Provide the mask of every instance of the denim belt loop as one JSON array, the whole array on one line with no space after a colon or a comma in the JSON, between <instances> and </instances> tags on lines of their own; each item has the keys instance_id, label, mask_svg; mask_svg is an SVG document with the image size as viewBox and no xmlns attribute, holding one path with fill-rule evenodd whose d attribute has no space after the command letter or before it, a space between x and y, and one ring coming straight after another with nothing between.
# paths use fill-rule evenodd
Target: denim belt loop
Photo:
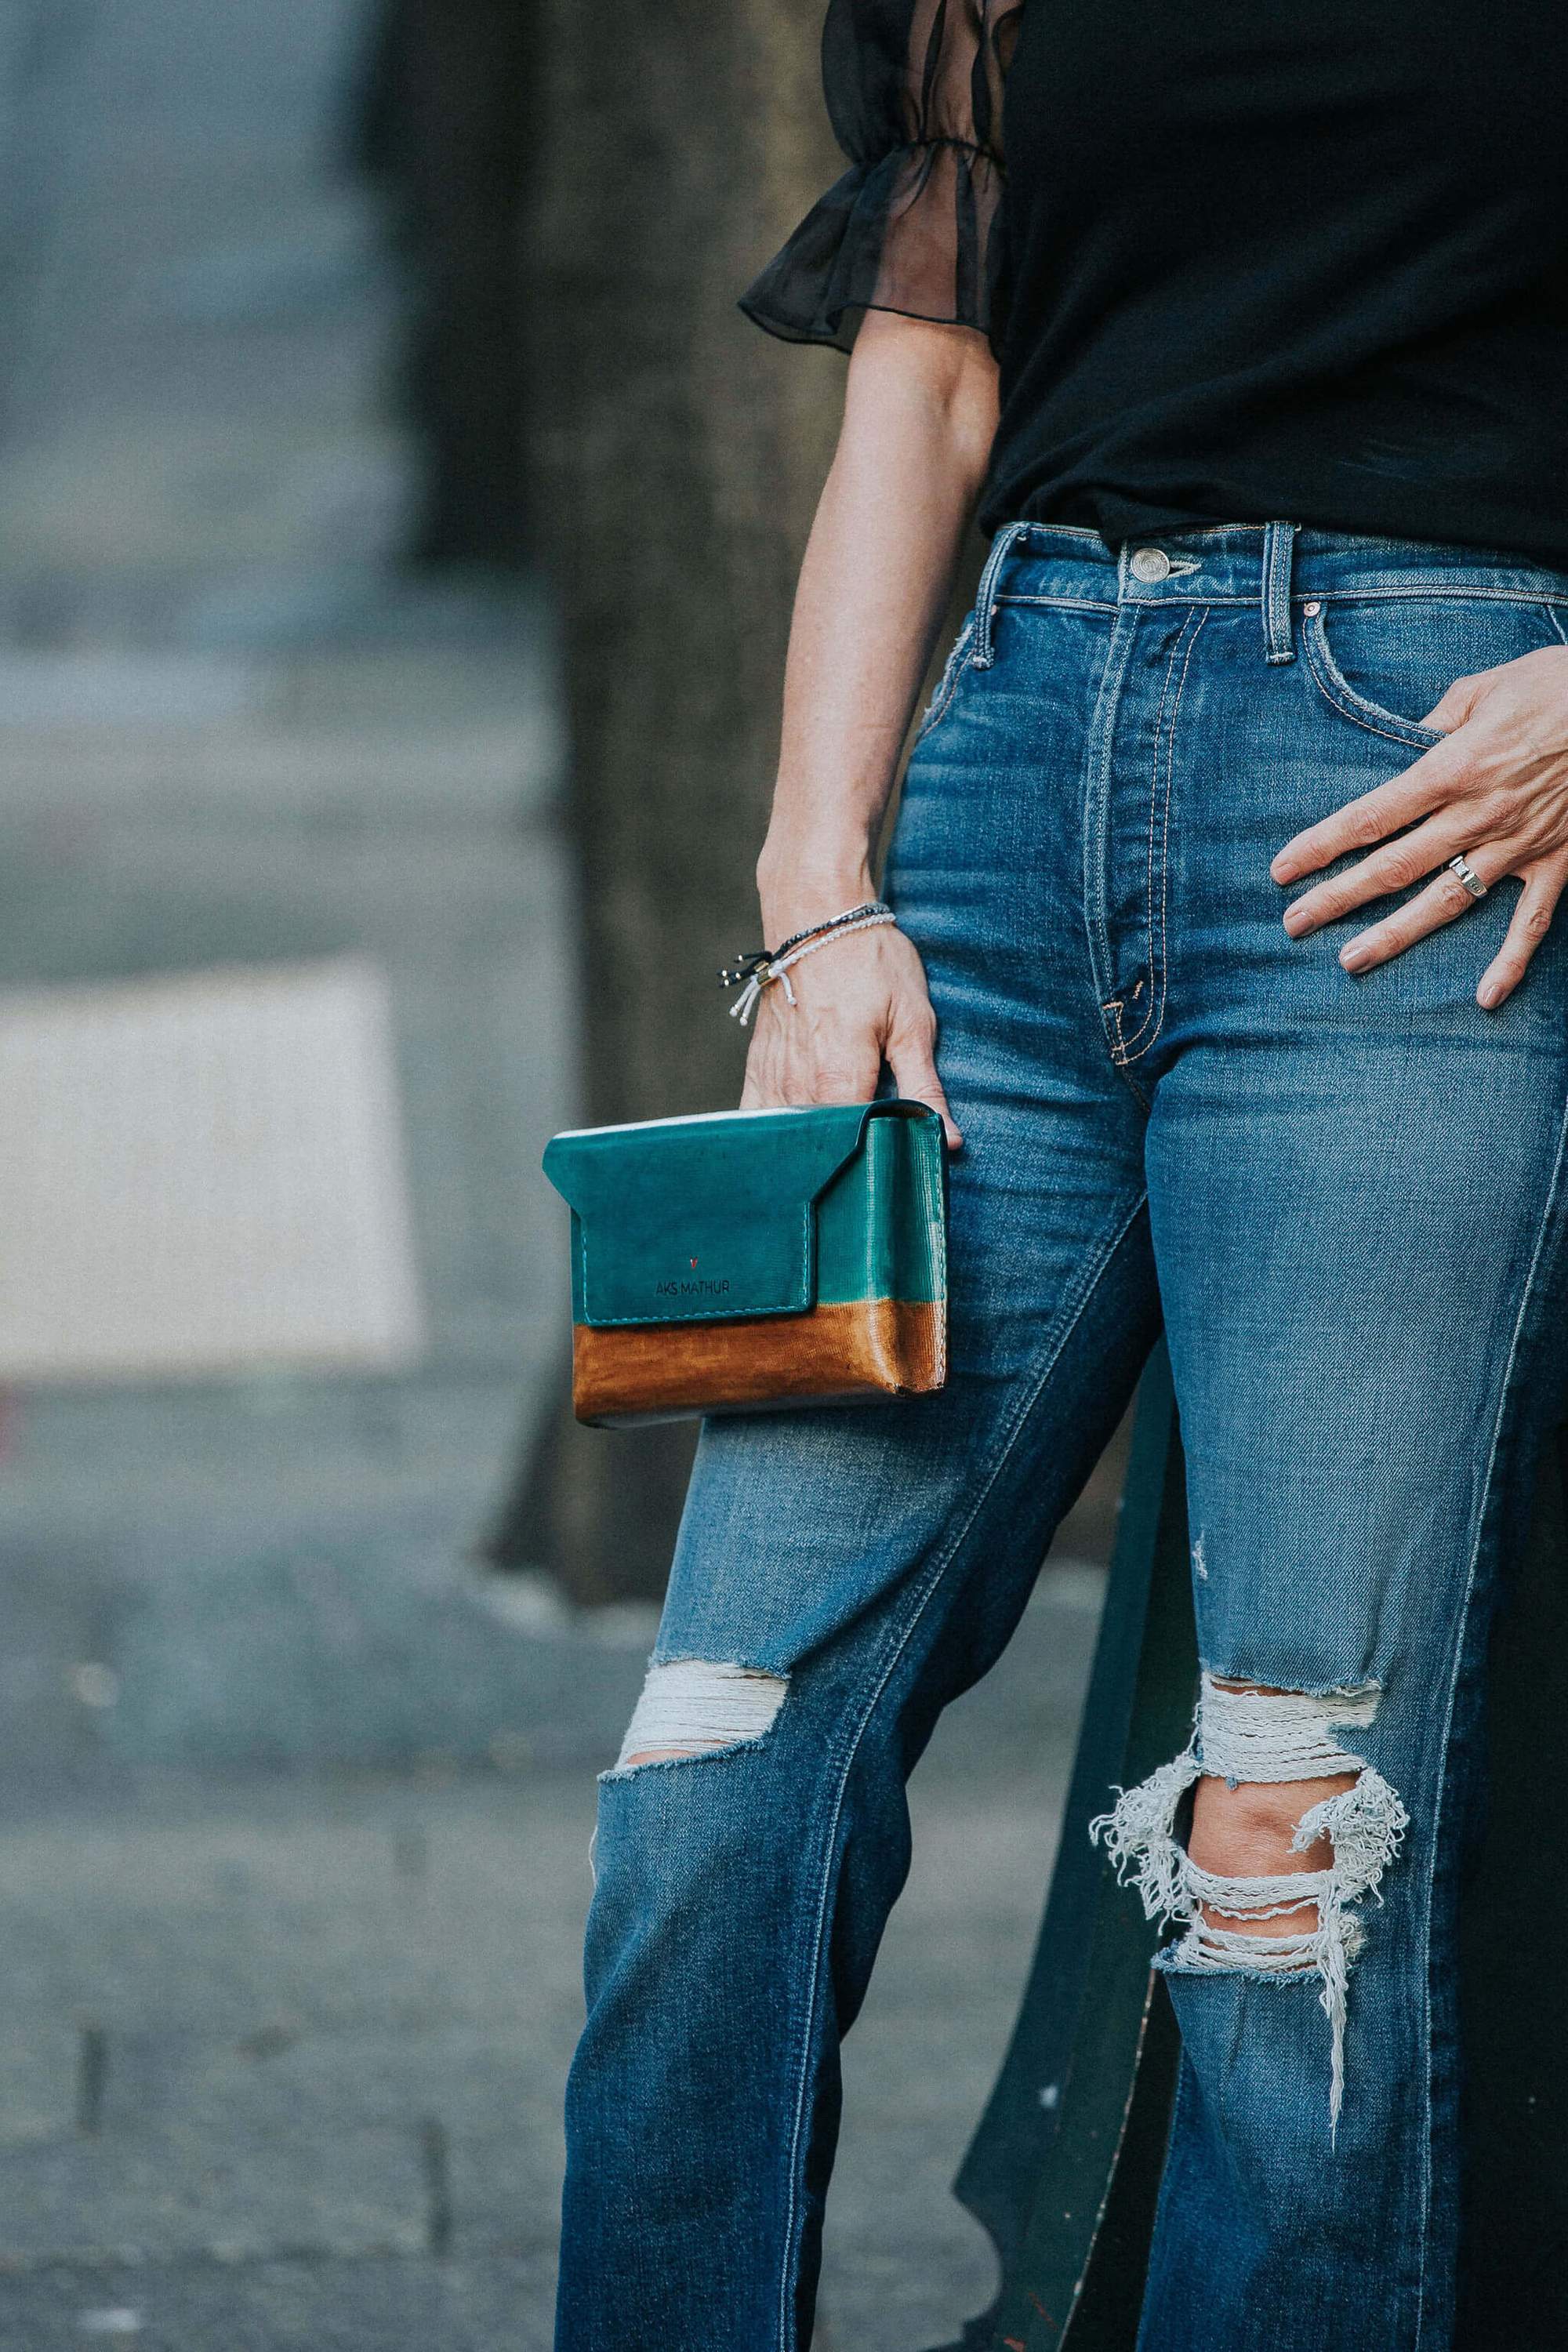
<instances>
[{"instance_id":1,"label":"denim belt loop","mask_svg":"<svg viewBox=\"0 0 1568 2352\"><path fill-rule=\"evenodd\" d=\"M1026 536L1031 527L1027 521L1016 521L1005 526L996 533L977 586L975 604L975 621L971 666L979 669L990 668L994 659L992 635L997 580L1004 562L1017 541Z\"/></svg>"},{"instance_id":2,"label":"denim belt loop","mask_svg":"<svg viewBox=\"0 0 1568 2352\"><path fill-rule=\"evenodd\" d=\"M1297 526L1291 522L1271 521L1265 528L1262 580L1262 604L1267 662L1277 666L1295 660L1292 628L1291 598L1293 551Z\"/></svg>"}]
</instances>

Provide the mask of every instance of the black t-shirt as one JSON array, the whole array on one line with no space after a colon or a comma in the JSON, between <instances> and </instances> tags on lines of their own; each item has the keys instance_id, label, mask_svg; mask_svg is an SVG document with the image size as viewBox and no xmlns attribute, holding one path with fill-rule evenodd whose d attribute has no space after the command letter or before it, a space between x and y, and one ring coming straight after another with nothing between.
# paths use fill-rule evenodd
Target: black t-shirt
<instances>
[{"instance_id":1,"label":"black t-shirt","mask_svg":"<svg viewBox=\"0 0 1568 2352\"><path fill-rule=\"evenodd\" d=\"M742 298L747 312L778 334L847 346L866 306L958 321L988 333L1000 362L1002 414L979 516L987 530L1017 517L1094 524L1110 540L1182 524L1281 519L1319 527L1568 556L1568 5L1545 0L832 0L824 37L825 81L835 127L854 164Z\"/></svg>"}]
</instances>

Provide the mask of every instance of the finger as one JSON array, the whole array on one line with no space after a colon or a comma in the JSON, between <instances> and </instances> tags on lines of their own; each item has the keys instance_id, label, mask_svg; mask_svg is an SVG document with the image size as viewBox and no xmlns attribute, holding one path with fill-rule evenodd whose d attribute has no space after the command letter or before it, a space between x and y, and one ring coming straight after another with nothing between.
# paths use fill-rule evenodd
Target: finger
<instances>
[{"instance_id":1,"label":"finger","mask_svg":"<svg viewBox=\"0 0 1568 2352\"><path fill-rule=\"evenodd\" d=\"M1455 680L1421 722L1425 727L1449 733L1467 721L1473 713L1496 673L1462 676Z\"/></svg>"},{"instance_id":2,"label":"finger","mask_svg":"<svg viewBox=\"0 0 1568 2352\"><path fill-rule=\"evenodd\" d=\"M963 1149L963 1138L955 1122L937 1073L930 1041L910 1037L889 1042L887 1055L900 1097L922 1102L940 1115L949 1149L955 1152Z\"/></svg>"},{"instance_id":3,"label":"finger","mask_svg":"<svg viewBox=\"0 0 1568 2352\"><path fill-rule=\"evenodd\" d=\"M826 1105L867 1102L873 1097L881 1069L882 1053L874 1036L868 1033L837 1031L811 1038L800 1056L790 1082L790 1100Z\"/></svg>"},{"instance_id":4,"label":"finger","mask_svg":"<svg viewBox=\"0 0 1568 2352\"><path fill-rule=\"evenodd\" d=\"M784 1055L773 1010L765 1002L757 1008L756 1020L750 1034L740 1106L745 1109L784 1107L788 1099L784 1087Z\"/></svg>"},{"instance_id":5,"label":"finger","mask_svg":"<svg viewBox=\"0 0 1568 2352\"><path fill-rule=\"evenodd\" d=\"M1535 868L1528 876L1501 948L1483 975L1477 991L1478 1002L1487 1010L1496 1010L1519 985L1534 953L1550 929L1564 885L1565 872L1560 861L1550 869Z\"/></svg>"},{"instance_id":6,"label":"finger","mask_svg":"<svg viewBox=\"0 0 1568 2352\"><path fill-rule=\"evenodd\" d=\"M748 1062L741 1092L739 1108L749 1109L777 1107L779 1098L772 1083L753 1060Z\"/></svg>"},{"instance_id":7,"label":"finger","mask_svg":"<svg viewBox=\"0 0 1568 2352\"><path fill-rule=\"evenodd\" d=\"M1346 970L1360 974L1389 961L1420 940L1458 919L1478 902L1457 875L1445 871L1417 896L1380 922L1352 938L1341 952L1340 961ZM1519 853L1516 846L1493 843L1468 852L1468 861L1479 880L1489 886L1510 871Z\"/></svg>"},{"instance_id":8,"label":"finger","mask_svg":"<svg viewBox=\"0 0 1568 2352\"><path fill-rule=\"evenodd\" d=\"M1475 836L1459 823L1456 812L1447 812L1370 854L1343 873L1310 889L1288 907L1283 917L1284 929L1294 938L1303 937L1377 898L1407 890L1447 863L1457 851L1469 848Z\"/></svg>"},{"instance_id":9,"label":"finger","mask_svg":"<svg viewBox=\"0 0 1568 2352\"><path fill-rule=\"evenodd\" d=\"M1283 885L1313 872L1358 848L1369 848L1457 796L1467 773L1466 755L1450 738L1426 752L1401 774L1345 803L1340 810L1292 837L1270 862L1271 877Z\"/></svg>"}]
</instances>

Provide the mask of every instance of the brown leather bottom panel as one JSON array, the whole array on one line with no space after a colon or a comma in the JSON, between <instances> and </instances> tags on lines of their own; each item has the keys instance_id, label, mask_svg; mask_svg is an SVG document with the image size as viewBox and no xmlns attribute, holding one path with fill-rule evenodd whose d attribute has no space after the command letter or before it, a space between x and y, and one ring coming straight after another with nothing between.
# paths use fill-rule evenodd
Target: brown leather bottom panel
<instances>
[{"instance_id":1,"label":"brown leather bottom panel","mask_svg":"<svg viewBox=\"0 0 1568 2352\"><path fill-rule=\"evenodd\" d=\"M945 1309L934 1304L874 1300L818 1307L806 1315L602 1328L578 1323L574 1328L574 1402L577 1418L598 1424L682 1417L698 1413L922 1392L941 1388L945 1375Z\"/></svg>"}]
</instances>

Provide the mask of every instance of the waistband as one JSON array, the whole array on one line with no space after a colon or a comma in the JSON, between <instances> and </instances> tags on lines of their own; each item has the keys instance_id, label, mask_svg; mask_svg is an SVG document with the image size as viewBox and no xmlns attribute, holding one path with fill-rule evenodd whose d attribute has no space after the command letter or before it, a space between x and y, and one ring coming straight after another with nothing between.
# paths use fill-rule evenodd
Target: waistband
<instances>
[{"instance_id":1,"label":"waistband","mask_svg":"<svg viewBox=\"0 0 1568 2352\"><path fill-rule=\"evenodd\" d=\"M996 601L1094 605L1250 604L1258 608L1267 660L1292 660L1292 610L1304 601L1447 594L1568 603L1568 573L1496 551L1342 534L1280 522L1214 526L1155 533L1113 548L1090 528L1016 520L999 529L993 540L976 597L976 657L983 667L989 662L991 631Z\"/></svg>"}]
</instances>

